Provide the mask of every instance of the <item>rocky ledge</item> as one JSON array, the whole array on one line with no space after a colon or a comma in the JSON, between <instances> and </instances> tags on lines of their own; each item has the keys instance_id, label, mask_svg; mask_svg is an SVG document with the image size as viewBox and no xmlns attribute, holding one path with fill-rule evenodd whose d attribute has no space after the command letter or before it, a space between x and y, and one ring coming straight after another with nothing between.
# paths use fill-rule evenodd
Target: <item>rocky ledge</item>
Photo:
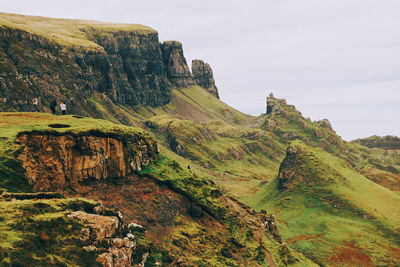
<instances>
[{"instance_id":1,"label":"rocky ledge","mask_svg":"<svg viewBox=\"0 0 400 267\"><path fill-rule=\"evenodd\" d=\"M113 134L86 132L78 134L70 133L44 132L26 132L20 134L17 139L21 144L21 149L17 159L22 160L22 165L26 172L26 176L29 182L33 187L34 191L62 191L69 188L76 188L84 185L91 180L102 180L125 176L134 172L141 171L142 167L147 166L149 163L158 159L158 148L156 142L150 138L138 133L128 136Z\"/></svg>"}]
</instances>

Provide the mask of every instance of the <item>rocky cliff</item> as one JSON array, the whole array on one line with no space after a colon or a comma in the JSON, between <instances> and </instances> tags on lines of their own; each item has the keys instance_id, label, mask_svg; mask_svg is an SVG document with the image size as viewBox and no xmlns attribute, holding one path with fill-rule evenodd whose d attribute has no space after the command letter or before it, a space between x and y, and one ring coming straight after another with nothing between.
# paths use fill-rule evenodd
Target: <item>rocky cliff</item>
<instances>
[{"instance_id":1,"label":"rocky cliff","mask_svg":"<svg viewBox=\"0 0 400 267\"><path fill-rule=\"evenodd\" d=\"M87 100L97 95L101 95L106 97L116 104L129 105L143 105L160 106L170 102L170 92L173 87L183 88L194 84L180 43L172 41L161 44L158 39L158 33L152 29L132 28L125 26L110 24L92 25L88 22L69 20L53 20L41 18L42 24L27 26L26 21L34 17L17 16L23 21L14 22L15 18L11 15L0 13L0 82L0 111L32 111L36 109L48 111L48 106L51 100L67 101L68 109L75 113L85 114ZM48 25L60 28L58 32L50 27L42 29L40 25ZM34 98L38 98L38 108L33 105Z\"/></svg>"},{"instance_id":2,"label":"rocky cliff","mask_svg":"<svg viewBox=\"0 0 400 267\"><path fill-rule=\"evenodd\" d=\"M187 65L186 59L183 55L183 51L182 44L176 41L167 41L162 44L162 48L164 59L164 63L167 67L167 77L175 87L182 88L187 87L193 84L190 71Z\"/></svg>"},{"instance_id":3,"label":"rocky cliff","mask_svg":"<svg viewBox=\"0 0 400 267\"><path fill-rule=\"evenodd\" d=\"M217 88L215 85L215 81L213 77L213 72L209 64L204 62L201 60L196 59L192 61L192 69L193 81L198 85L204 88L209 92L219 99L219 96Z\"/></svg>"},{"instance_id":4,"label":"rocky cliff","mask_svg":"<svg viewBox=\"0 0 400 267\"><path fill-rule=\"evenodd\" d=\"M134 135L129 138L122 138L116 135L107 136L106 134L86 133L75 134L69 133L64 134L58 133L42 133L24 133L20 134L17 140L20 142L23 148L18 157L22 162L22 167L26 170L26 174L28 181L33 187L34 191L49 191L53 190L60 191L67 189L75 189L83 186L92 180L105 180L125 176L136 171L140 171L145 166L157 159L157 144L152 140L139 135Z\"/></svg>"}]
</instances>

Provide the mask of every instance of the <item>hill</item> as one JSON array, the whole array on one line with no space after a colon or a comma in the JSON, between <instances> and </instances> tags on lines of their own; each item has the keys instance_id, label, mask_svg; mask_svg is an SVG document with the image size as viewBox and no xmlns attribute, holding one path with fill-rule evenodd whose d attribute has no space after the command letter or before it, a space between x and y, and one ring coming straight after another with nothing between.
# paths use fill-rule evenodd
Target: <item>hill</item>
<instances>
[{"instance_id":1,"label":"hill","mask_svg":"<svg viewBox=\"0 0 400 267\"><path fill-rule=\"evenodd\" d=\"M187 169L163 153L159 155L158 146L150 136L140 129L116 124L106 121L78 116L60 116L36 113L2 113L0 117L2 138L0 186L2 193L0 200L0 210L2 233L0 238L2 263L25 265L34 261L38 264L55 264L80 265L86 262L90 265L97 261L104 265L108 262L115 266L127 256L128 260L123 265L144 261L148 264L159 262L166 264L225 266L230 264L256 266L268 264L283 264L289 260L312 266L311 262L300 254L282 245L278 235L263 226L264 216L223 194L214 182ZM93 220L119 221L120 225L112 231L118 233L104 236L100 239L91 235L97 231L108 233L108 224L93 225ZM120 247L116 242L129 237L128 233L134 233L135 238L129 251L117 252ZM90 230L90 238L85 238L78 233L87 226ZM18 257L30 244L39 244L22 257ZM78 216L79 221L72 220L69 216ZM115 216L110 219L103 218L104 215ZM77 256L72 256L66 251L73 251ZM63 238L63 233L68 233L68 239ZM53 242L57 243L57 247L50 247ZM131 230L128 225L136 225ZM77 200L80 196L87 199ZM40 193L44 191L57 193ZM107 211L112 207L114 211Z\"/></svg>"},{"instance_id":2,"label":"hill","mask_svg":"<svg viewBox=\"0 0 400 267\"><path fill-rule=\"evenodd\" d=\"M328 120L312 121L283 99L277 99L271 94L267 99L267 112L256 117L241 113L220 100L210 65L195 59L190 71L183 54L182 44L175 41L159 42L157 32L144 26L22 16L1 13L0 21L0 111L0 132L0 186L3 196L0 200L0 255L5 264L33 262L48 264L80 265L86 257L89 264L118 265L123 258L131 264L138 263L190 266L302 266L325 265L348 266L399 265L399 224L400 157L391 140L374 138L347 143L337 135ZM96 232L93 227L104 231L107 226L92 226L97 217L106 222L117 220L120 226L111 235L98 240L91 233L89 239L79 234L81 230ZM69 116L50 115L49 104L53 99L67 102ZM37 245L31 253L19 257L32 243ZM69 228L72 232L69 240L62 238ZM54 250L49 249L52 242L58 243ZM115 256L122 251L124 256Z\"/></svg>"},{"instance_id":3,"label":"hill","mask_svg":"<svg viewBox=\"0 0 400 267\"><path fill-rule=\"evenodd\" d=\"M265 186L252 197L248 199L248 203L258 209L265 209L276 214L284 239L293 247L320 264L332 266L375 266L379 265L394 266L399 264L398 254L400 242L400 234L397 227L400 219L400 200L399 195L372 182L352 169L347 162L341 160L318 148L312 148L299 141L293 141L288 148L285 158L281 164L278 176L275 180Z\"/></svg>"},{"instance_id":4,"label":"hill","mask_svg":"<svg viewBox=\"0 0 400 267\"><path fill-rule=\"evenodd\" d=\"M400 149L400 138L395 136L386 136L382 137L376 136L372 136L370 137L361 139L357 139L352 142L354 142L366 146L370 148L380 148L388 150L396 150Z\"/></svg>"}]
</instances>

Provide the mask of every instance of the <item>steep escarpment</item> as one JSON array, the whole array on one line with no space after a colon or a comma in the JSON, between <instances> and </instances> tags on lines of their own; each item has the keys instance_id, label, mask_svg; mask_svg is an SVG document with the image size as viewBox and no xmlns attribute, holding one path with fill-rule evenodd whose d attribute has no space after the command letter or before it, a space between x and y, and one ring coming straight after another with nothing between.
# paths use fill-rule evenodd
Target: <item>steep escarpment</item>
<instances>
[{"instance_id":1,"label":"steep escarpment","mask_svg":"<svg viewBox=\"0 0 400 267\"><path fill-rule=\"evenodd\" d=\"M162 44L162 48L164 60L164 64L166 65L167 69L167 74L168 78L175 87L180 88L185 88L190 86L194 84L191 78L191 74L189 69L185 58L183 55L182 43L175 41L167 41Z\"/></svg>"},{"instance_id":2,"label":"steep escarpment","mask_svg":"<svg viewBox=\"0 0 400 267\"><path fill-rule=\"evenodd\" d=\"M86 184L92 180L105 180L125 176L133 172L138 172L152 161L157 160L157 144L152 140L139 135L134 135L127 137L115 135L99 134L95 132L84 132L79 134L67 133L52 133L41 132L37 133L21 133L17 139L22 146L22 150L17 157L22 161L22 166L26 171L26 176L34 191L49 191L53 190L61 191L67 189L76 189Z\"/></svg>"},{"instance_id":3,"label":"steep escarpment","mask_svg":"<svg viewBox=\"0 0 400 267\"><path fill-rule=\"evenodd\" d=\"M219 95L218 92L213 75L213 72L209 64L204 62L204 61L196 59L192 61L192 69L193 81L198 85L204 88L209 92L219 99Z\"/></svg>"},{"instance_id":4,"label":"steep escarpment","mask_svg":"<svg viewBox=\"0 0 400 267\"><path fill-rule=\"evenodd\" d=\"M34 17L0 14L0 111L48 111L49 103L54 99L60 101L67 101L68 110L80 114L91 114L90 99L98 97L104 97L116 104L124 105L163 106L171 100L171 90L175 87L180 88L187 87L194 84L180 43L172 41L161 44L158 39L158 34L155 30L139 25L102 24L95 22L50 19L42 18L38 24ZM34 105L36 97L39 103ZM34 22L28 24L29 19Z\"/></svg>"},{"instance_id":5,"label":"steep escarpment","mask_svg":"<svg viewBox=\"0 0 400 267\"><path fill-rule=\"evenodd\" d=\"M46 38L27 32L2 27L0 31L1 37L0 41L1 73L0 81L2 102L1 109L8 110L33 111L32 100L37 97L42 111L53 98L62 101L68 100L68 107L73 112L82 113L87 99L98 94L103 94L117 104L134 105L138 104L159 106L169 102L171 86L166 75L166 69L163 62L157 33L141 33L129 32L105 33L101 35L97 32L87 32L90 38L102 45L103 49L93 50L83 50L67 49L62 46L51 42Z\"/></svg>"}]
</instances>

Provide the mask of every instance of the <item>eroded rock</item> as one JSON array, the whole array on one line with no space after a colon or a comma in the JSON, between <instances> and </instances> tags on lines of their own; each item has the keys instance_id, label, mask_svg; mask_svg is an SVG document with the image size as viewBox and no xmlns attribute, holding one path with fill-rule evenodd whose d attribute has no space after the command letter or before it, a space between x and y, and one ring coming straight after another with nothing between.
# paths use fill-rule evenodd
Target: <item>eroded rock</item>
<instances>
[{"instance_id":1,"label":"eroded rock","mask_svg":"<svg viewBox=\"0 0 400 267\"><path fill-rule=\"evenodd\" d=\"M90 229L90 237L97 241L102 241L112 237L118 227L119 223L118 218L111 216L106 216L91 214L87 213L83 211L76 211L67 216L78 219L85 223Z\"/></svg>"},{"instance_id":2,"label":"eroded rock","mask_svg":"<svg viewBox=\"0 0 400 267\"><path fill-rule=\"evenodd\" d=\"M201 60L196 59L192 61L192 75L194 83L204 88L210 93L219 99L219 95L218 92L213 75L213 72L209 64Z\"/></svg>"},{"instance_id":3,"label":"eroded rock","mask_svg":"<svg viewBox=\"0 0 400 267\"><path fill-rule=\"evenodd\" d=\"M88 135L60 134L57 135L48 133L30 134L27 133L19 135L18 140L22 145L23 149L18 157L22 162L22 166L26 171L26 175L30 184L32 184L35 191L61 191L68 188L78 188L87 180L103 180L115 177L123 177L130 173L141 170L143 166L147 166L152 161L157 159L157 145L155 141L138 135L130 141L122 140L112 137L105 137L87 134Z\"/></svg>"}]
</instances>

